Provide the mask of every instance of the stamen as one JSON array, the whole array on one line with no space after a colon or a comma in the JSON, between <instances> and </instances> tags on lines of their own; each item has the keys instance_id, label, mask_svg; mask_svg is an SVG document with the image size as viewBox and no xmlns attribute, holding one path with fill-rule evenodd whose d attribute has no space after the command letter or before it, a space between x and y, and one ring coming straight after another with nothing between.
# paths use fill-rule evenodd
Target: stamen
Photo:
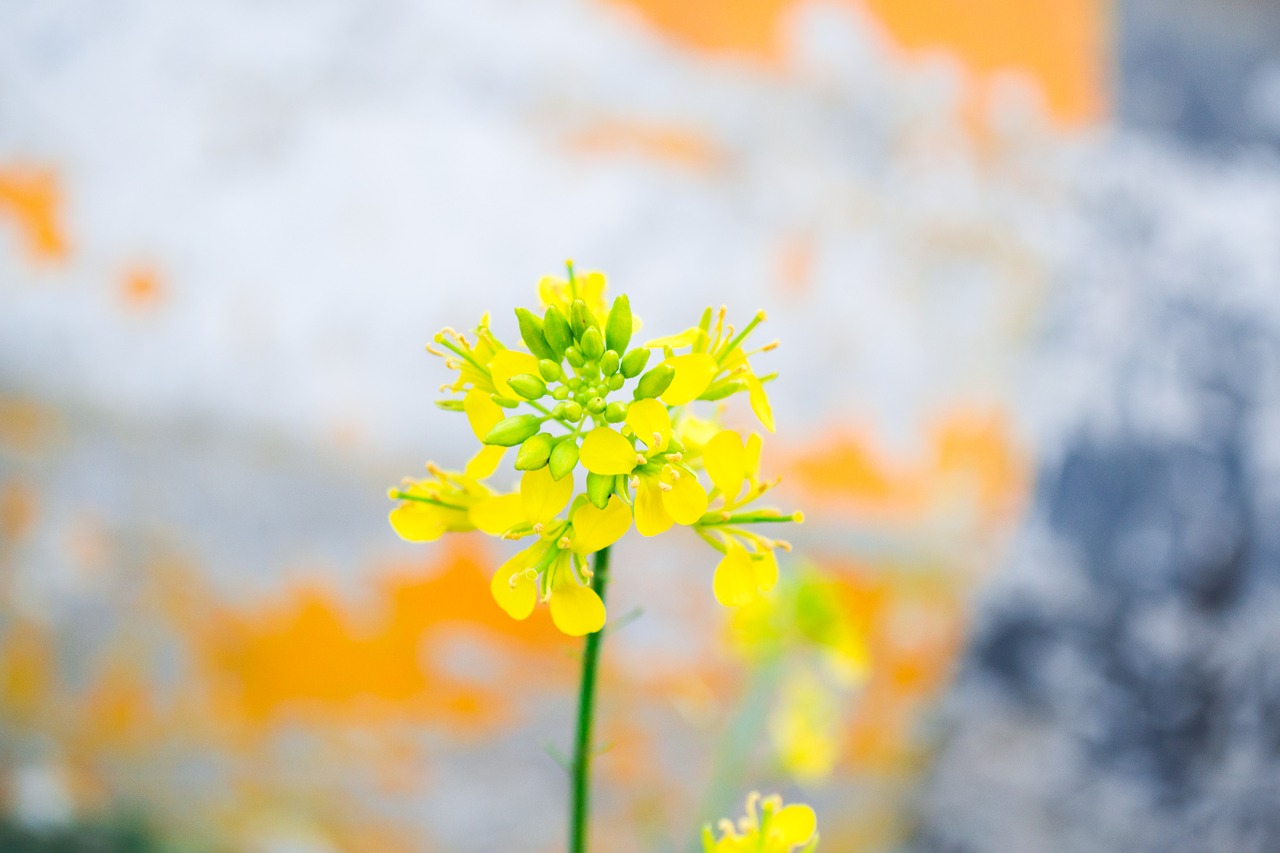
<instances>
[{"instance_id":1,"label":"stamen","mask_svg":"<svg viewBox=\"0 0 1280 853\"><path fill-rule=\"evenodd\" d=\"M647 458L643 454L637 453L636 458L636 465L643 465L647 463Z\"/></svg>"},{"instance_id":2,"label":"stamen","mask_svg":"<svg viewBox=\"0 0 1280 853\"><path fill-rule=\"evenodd\" d=\"M444 357L444 352L434 347L430 344L426 344L425 348L428 353L434 356L440 357Z\"/></svg>"},{"instance_id":3,"label":"stamen","mask_svg":"<svg viewBox=\"0 0 1280 853\"><path fill-rule=\"evenodd\" d=\"M792 545L788 540L777 539L772 541L774 546L788 553L792 552L793 548Z\"/></svg>"},{"instance_id":4,"label":"stamen","mask_svg":"<svg viewBox=\"0 0 1280 853\"><path fill-rule=\"evenodd\" d=\"M792 514L792 521L797 524L803 524L805 521L805 514L801 511L797 511Z\"/></svg>"},{"instance_id":5,"label":"stamen","mask_svg":"<svg viewBox=\"0 0 1280 853\"><path fill-rule=\"evenodd\" d=\"M653 438L652 447L656 448L662 445L662 434L658 431L654 431Z\"/></svg>"},{"instance_id":6,"label":"stamen","mask_svg":"<svg viewBox=\"0 0 1280 853\"><path fill-rule=\"evenodd\" d=\"M667 458L672 462L676 463L680 463L682 460L682 453L678 452L672 452L667 454Z\"/></svg>"},{"instance_id":7,"label":"stamen","mask_svg":"<svg viewBox=\"0 0 1280 853\"><path fill-rule=\"evenodd\" d=\"M540 522L534 523L532 528L534 533L538 535L541 535L544 529L544 525Z\"/></svg>"},{"instance_id":8,"label":"stamen","mask_svg":"<svg viewBox=\"0 0 1280 853\"><path fill-rule=\"evenodd\" d=\"M760 352L768 352L776 349L781 345L781 341L776 339L768 343L761 347Z\"/></svg>"},{"instance_id":9,"label":"stamen","mask_svg":"<svg viewBox=\"0 0 1280 853\"><path fill-rule=\"evenodd\" d=\"M562 536L557 542L557 547L561 549L566 549L570 547L571 541L568 536Z\"/></svg>"},{"instance_id":10,"label":"stamen","mask_svg":"<svg viewBox=\"0 0 1280 853\"><path fill-rule=\"evenodd\" d=\"M673 491L673 486L669 484L660 482L659 485L660 490L665 493Z\"/></svg>"}]
</instances>

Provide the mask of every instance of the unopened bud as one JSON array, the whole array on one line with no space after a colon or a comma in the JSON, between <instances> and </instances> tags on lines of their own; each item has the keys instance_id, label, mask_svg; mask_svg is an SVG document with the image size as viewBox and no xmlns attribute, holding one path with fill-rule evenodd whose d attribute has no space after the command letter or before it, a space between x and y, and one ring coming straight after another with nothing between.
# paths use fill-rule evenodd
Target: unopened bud
<instances>
[{"instance_id":1,"label":"unopened bud","mask_svg":"<svg viewBox=\"0 0 1280 853\"><path fill-rule=\"evenodd\" d=\"M621 389L625 381L623 375L619 373L615 373L607 378L606 382L606 386L609 390L614 391Z\"/></svg>"},{"instance_id":2,"label":"unopened bud","mask_svg":"<svg viewBox=\"0 0 1280 853\"><path fill-rule=\"evenodd\" d=\"M515 308L521 337L532 354L541 359L555 359L557 355L544 336L543 321L525 308Z\"/></svg>"},{"instance_id":3,"label":"unopened bud","mask_svg":"<svg viewBox=\"0 0 1280 853\"><path fill-rule=\"evenodd\" d=\"M610 349L603 354L600 360L600 369L604 376L611 376L616 373L620 365L621 360L617 351Z\"/></svg>"},{"instance_id":4,"label":"unopened bud","mask_svg":"<svg viewBox=\"0 0 1280 853\"><path fill-rule=\"evenodd\" d=\"M636 400L659 397L670 386L675 376L675 370L670 364L660 364L646 372L639 380L634 395Z\"/></svg>"},{"instance_id":5,"label":"unopened bud","mask_svg":"<svg viewBox=\"0 0 1280 853\"><path fill-rule=\"evenodd\" d=\"M558 361L568 347L572 345L573 338L568 321L556 306L549 306L543 318L543 335L553 351L551 360Z\"/></svg>"},{"instance_id":6,"label":"unopened bud","mask_svg":"<svg viewBox=\"0 0 1280 853\"><path fill-rule=\"evenodd\" d=\"M640 374L644 370L651 352L646 348L640 347L630 351L621 359L620 366L621 372L624 377L630 379Z\"/></svg>"},{"instance_id":7,"label":"unopened bud","mask_svg":"<svg viewBox=\"0 0 1280 853\"><path fill-rule=\"evenodd\" d=\"M520 396L528 400L535 400L545 396L547 389L546 384L541 378L528 374L519 374L509 379L507 384Z\"/></svg>"},{"instance_id":8,"label":"unopened bud","mask_svg":"<svg viewBox=\"0 0 1280 853\"><path fill-rule=\"evenodd\" d=\"M585 330L580 339L580 348L585 358L589 361L595 361L603 355L604 351L604 342L599 330L593 327L590 327Z\"/></svg>"},{"instance_id":9,"label":"unopened bud","mask_svg":"<svg viewBox=\"0 0 1280 853\"><path fill-rule=\"evenodd\" d=\"M541 359L538 365L539 373L544 380L549 383L560 380L563 376L563 372L559 361L548 359Z\"/></svg>"},{"instance_id":10,"label":"unopened bud","mask_svg":"<svg viewBox=\"0 0 1280 853\"><path fill-rule=\"evenodd\" d=\"M546 433L539 433L524 441L518 452L515 464L515 469L523 471L532 471L540 469L548 464L549 459L552 448L553 437Z\"/></svg>"},{"instance_id":11,"label":"unopened bud","mask_svg":"<svg viewBox=\"0 0 1280 853\"><path fill-rule=\"evenodd\" d=\"M556 444L551 451L548 464L550 472L554 480L559 480L573 471L577 464L579 457L579 447L576 441L571 437L566 437Z\"/></svg>"},{"instance_id":12,"label":"unopened bud","mask_svg":"<svg viewBox=\"0 0 1280 853\"><path fill-rule=\"evenodd\" d=\"M508 447L520 444L532 436L538 433L542 420L537 416L530 414L522 414L508 417L498 422L486 435L484 439L484 444Z\"/></svg>"},{"instance_id":13,"label":"unopened bud","mask_svg":"<svg viewBox=\"0 0 1280 853\"><path fill-rule=\"evenodd\" d=\"M557 418L569 422L576 422L582 419L583 407L575 401L569 400L557 404L553 411L553 415Z\"/></svg>"},{"instance_id":14,"label":"unopened bud","mask_svg":"<svg viewBox=\"0 0 1280 853\"><path fill-rule=\"evenodd\" d=\"M593 398L588 402L586 407L588 412L592 414L600 414L604 412L606 408L606 404L603 398L598 396Z\"/></svg>"},{"instance_id":15,"label":"unopened bud","mask_svg":"<svg viewBox=\"0 0 1280 853\"><path fill-rule=\"evenodd\" d=\"M577 346L570 346L565 352L565 358L573 368L581 368L586 362L582 352Z\"/></svg>"},{"instance_id":16,"label":"unopened bud","mask_svg":"<svg viewBox=\"0 0 1280 853\"><path fill-rule=\"evenodd\" d=\"M624 352L630 340L632 334L633 320L628 298L625 294L619 296L615 299L609 314L606 326L606 339L608 348L617 352Z\"/></svg>"},{"instance_id":17,"label":"unopened bud","mask_svg":"<svg viewBox=\"0 0 1280 853\"><path fill-rule=\"evenodd\" d=\"M628 409L628 405L621 401L614 401L607 405L604 413L606 421L610 423L619 423L625 420Z\"/></svg>"},{"instance_id":18,"label":"unopened bud","mask_svg":"<svg viewBox=\"0 0 1280 853\"><path fill-rule=\"evenodd\" d=\"M584 301L576 298L571 304L569 322L571 331L575 339L581 340L582 336L588 328L594 327L598 328L599 324Z\"/></svg>"}]
</instances>

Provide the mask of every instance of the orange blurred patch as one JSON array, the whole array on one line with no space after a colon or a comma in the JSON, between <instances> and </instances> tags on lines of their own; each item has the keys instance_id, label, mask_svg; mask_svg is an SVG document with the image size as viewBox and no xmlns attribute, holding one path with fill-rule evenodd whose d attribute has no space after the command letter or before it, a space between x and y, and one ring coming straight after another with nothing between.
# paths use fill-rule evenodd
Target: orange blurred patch
<instances>
[{"instance_id":1,"label":"orange blurred patch","mask_svg":"<svg viewBox=\"0 0 1280 853\"><path fill-rule=\"evenodd\" d=\"M54 439L60 422L53 409L31 400L0 395L0 451L10 451L23 454L34 454L46 448Z\"/></svg>"},{"instance_id":2,"label":"orange blurred patch","mask_svg":"<svg viewBox=\"0 0 1280 853\"><path fill-rule=\"evenodd\" d=\"M508 651L531 650L543 653L566 642L542 614L523 623L509 619L490 598L486 574L492 562L474 546L454 544L446 548L434 573L423 573L417 565L393 573L380 584L376 614L357 614L332 593L319 589L303 589L253 612L219 612L201 628L200 644L212 669L222 675L228 713L251 722L266 722L285 712L316 718L375 722L384 718L433 719L482 728L500 721L506 713L506 685L520 681L520 668L502 656L492 679L468 679L429 652L452 641L466 648L471 641L491 642ZM553 675L556 668L550 667L538 674Z\"/></svg>"},{"instance_id":3,"label":"orange blurred patch","mask_svg":"<svg viewBox=\"0 0 1280 853\"><path fill-rule=\"evenodd\" d=\"M974 0L959 5L952 0L865 0L865 6L886 28L892 38L907 53L941 49L950 51L980 79L1005 70L1025 73L1043 92L1054 116L1071 125L1097 120L1105 113L1105 17L1107 9L1100 0ZM693 3L682 0L611 0L639 12L646 21L675 40L706 52L739 54L773 62L780 60L780 28L785 14L801 0L705 0ZM983 98L980 85L973 97Z\"/></svg>"},{"instance_id":4,"label":"orange blurred patch","mask_svg":"<svg viewBox=\"0 0 1280 853\"><path fill-rule=\"evenodd\" d=\"M930 448L925 458L912 465L897 465L882 456L868 436L844 429L830 434L783 462L793 486L799 488L811 504L825 505L839 512L900 520L920 520L941 509L954 508L964 511L972 506L983 523L1007 522L1016 512L1029 486L1028 465L1024 454L1016 448L1003 414L966 409L947 414L930 430Z\"/></svg>"},{"instance_id":5,"label":"orange blurred patch","mask_svg":"<svg viewBox=\"0 0 1280 853\"><path fill-rule=\"evenodd\" d=\"M0 166L0 214L11 216L16 224L28 256L35 261L52 262L65 260L69 253L62 225L62 197L57 179L52 171L14 166Z\"/></svg>"},{"instance_id":6,"label":"orange blurred patch","mask_svg":"<svg viewBox=\"0 0 1280 853\"><path fill-rule=\"evenodd\" d=\"M717 169L724 159L723 152L709 140L691 131L679 128L648 125L616 121L610 121L584 130L570 137L568 144L575 151L592 154L609 154L630 153L700 173L709 173Z\"/></svg>"},{"instance_id":7,"label":"orange blurred patch","mask_svg":"<svg viewBox=\"0 0 1280 853\"><path fill-rule=\"evenodd\" d=\"M24 537L30 530L36 517L37 505L34 490L26 484L17 480L11 480L0 486L0 541L16 542Z\"/></svg>"},{"instance_id":8,"label":"orange blurred patch","mask_svg":"<svg viewBox=\"0 0 1280 853\"><path fill-rule=\"evenodd\" d=\"M49 636L40 628L25 622L17 622L4 635L0 647L0 705L7 716L11 716L24 720L32 719L45 710L52 679L53 651Z\"/></svg>"},{"instance_id":9,"label":"orange blurred patch","mask_svg":"<svg viewBox=\"0 0 1280 853\"><path fill-rule=\"evenodd\" d=\"M139 265L128 268L123 274L120 289L120 299L129 308L148 308L160 303L164 296L164 286L158 271L153 267L146 265Z\"/></svg>"}]
</instances>

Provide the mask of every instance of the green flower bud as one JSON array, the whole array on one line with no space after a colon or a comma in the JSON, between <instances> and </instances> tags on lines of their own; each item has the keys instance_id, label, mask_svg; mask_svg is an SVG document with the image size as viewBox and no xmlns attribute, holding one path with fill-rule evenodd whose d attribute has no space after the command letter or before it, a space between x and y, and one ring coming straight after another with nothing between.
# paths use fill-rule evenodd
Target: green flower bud
<instances>
[{"instance_id":1,"label":"green flower bud","mask_svg":"<svg viewBox=\"0 0 1280 853\"><path fill-rule=\"evenodd\" d=\"M440 408L446 411L464 411L463 401L455 399L446 399L442 400L436 401L436 405Z\"/></svg>"},{"instance_id":2,"label":"green flower bud","mask_svg":"<svg viewBox=\"0 0 1280 853\"><path fill-rule=\"evenodd\" d=\"M620 365L620 358L617 351L610 349L603 354L600 360L600 368L602 373L606 376L611 376L616 373Z\"/></svg>"},{"instance_id":3,"label":"green flower bud","mask_svg":"<svg viewBox=\"0 0 1280 853\"><path fill-rule=\"evenodd\" d=\"M528 374L519 374L509 379L507 384L520 396L528 400L537 400L546 394L546 384L541 378Z\"/></svg>"},{"instance_id":4,"label":"green flower bud","mask_svg":"<svg viewBox=\"0 0 1280 853\"><path fill-rule=\"evenodd\" d=\"M568 398L569 394L569 390L565 385L561 385L552 390L552 394L553 400L562 401Z\"/></svg>"},{"instance_id":5,"label":"green flower bud","mask_svg":"<svg viewBox=\"0 0 1280 853\"><path fill-rule=\"evenodd\" d=\"M665 392L675 378L675 369L669 365L664 363L656 366L644 374L640 379L634 393L635 399L655 398Z\"/></svg>"},{"instance_id":6,"label":"green flower bud","mask_svg":"<svg viewBox=\"0 0 1280 853\"><path fill-rule=\"evenodd\" d=\"M586 407L588 412L592 414L601 414L606 409L606 404L603 398L596 396L589 401Z\"/></svg>"},{"instance_id":7,"label":"green flower bud","mask_svg":"<svg viewBox=\"0 0 1280 853\"><path fill-rule=\"evenodd\" d=\"M558 361L568 347L572 345L573 338L569 324L567 320L557 307L551 305L545 313L542 328L544 336L553 352L550 358L554 361Z\"/></svg>"},{"instance_id":8,"label":"green flower bud","mask_svg":"<svg viewBox=\"0 0 1280 853\"><path fill-rule=\"evenodd\" d=\"M484 438L484 444L510 447L522 443L527 439L538 433L542 422L538 416L530 414L522 414L507 417L494 426Z\"/></svg>"},{"instance_id":9,"label":"green flower bud","mask_svg":"<svg viewBox=\"0 0 1280 853\"><path fill-rule=\"evenodd\" d=\"M617 352L624 352L632 336L633 321L628 297L624 294L618 296L614 301L607 320L606 329L606 339L608 348Z\"/></svg>"},{"instance_id":10,"label":"green flower bud","mask_svg":"<svg viewBox=\"0 0 1280 853\"><path fill-rule=\"evenodd\" d=\"M519 402L503 396L499 394L495 393L490 395L492 401L502 407L509 409L519 407Z\"/></svg>"},{"instance_id":11,"label":"green flower bud","mask_svg":"<svg viewBox=\"0 0 1280 853\"><path fill-rule=\"evenodd\" d=\"M538 470L548 464L554 438L548 433L539 433L527 439L521 446L516 457L515 467L517 470L528 471Z\"/></svg>"},{"instance_id":12,"label":"green flower bud","mask_svg":"<svg viewBox=\"0 0 1280 853\"><path fill-rule=\"evenodd\" d=\"M558 403L553 410L553 417L570 422L576 422L581 420L583 412L583 406L575 401L570 400Z\"/></svg>"},{"instance_id":13,"label":"green flower bud","mask_svg":"<svg viewBox=\"0 0 1280 853\"><path fill-rule=\"evenodd\" d=\"M592 314L583 299L576 299L571 303L569 323L573 336L580 340L586 329L592 327L599 328L599 323Z\"/></svg>"},{"instance_id":14,"label":"green flower bud","mask_svg":"<svg viewBox=\"0 0 1280 853\"><path fill-rule=\"evenodd\" d=\"M712 384L698 399L708 401L718 401L740 391L746 390L746 384L742 379L726 378Z\"/></svg>"},{"instance_id":15,"label":"green flower bud","mask_svg":"<svg viewBox=\"0 0 1280 853\"><path fill-rule=\"evenodd\" d=\"M560 380L563 376L563 372L561 366L558 361L547 359L541 359L539 362L539 373L546 382L554 382Z\"/></svg>"},{"instance_id":16,"label":"green flower bud","mask_svg":"<svg viewBox=\"0 0 1280 853\"><path fill-rule=\"evenodd\" d=\"M556 354L544 336L543 323L536 315L524 308L516 308L515 310L522 339L532 354L541 359L556 359Z\"/></svg>"},{"instance_id":17,"label":"green flower bud","mask_svg":"<svg viewBox=\"0 0 1280 853\"><path fill-rule=\"evenodd\" d=\"M573 471L577 464L579 456L579 447L574 437L566 437L555 445L550 454L549 463L549 469L553 479L559 480Z\"/></svg>"},{"instance_id":18,"label":"green flower bud","mask_svg":"<svg viewBox=\"0 0 1280 853\"><path fill-rule=\"evenodd\" d=\"M581 368L586 362L582 352L576 346L570 346L565 352L565 358L573 368Z\"/></svg>"},{"instance_id":19,"label":"green flower bud","mask_svg":"<svg viewBox=\"0 0 1280 853\"><path fill-rule=\"evenodd\" d=\"M610 423L619 423L625 420L629 406L625 402L619 401L615 401L608 404L604 412L606 421Z\"/></svg>"},{"instance_id":20,"label":"green flower bud","mask_svg":"<svg viewBox=\"0 0 1280 853\"><path fill-rule=\"evenodd\" d=\"M576 392L580 390L584 387L584 383L582 379L575 376L566 383L569 390L573 392Z\"/></svg>"},{"instance_id":21,"label":"green flower bud","mask_svg":"<svg viewBox=\"0 0 1280 853\"><path fill-rule=\"evenodd\" d=\"M597 508L604 509L607 505L610 497L613 493L615 484L615 475L602 475L589 472L586 479L586 490L588 498Z\"/></svg>"},{"instance_id":22,"label":"green flower bud","mask_svg":"<svg viewBox=\"0 0 1280 853\"><path fill-rule=\"evenodd\" d=\"M621 373L616 373L610 376L609 375L606 385L607 389L613 391L620 390L625 382L625 380Z\"/></svg>"},{"instance_id":23,"label":"green flower bud","mask_svg":"<svg viewBox=\"0 0 1280 853\"><path fill-rule=\"evenodd\" d=\"M640 347L627 352L621 361L620 367L623 377L630 379L638 375L644 370L650 355L650 350Z\"/></svg>"},{"instance_id":24,"label":"green flower bud","mask_svg":"<svg viewBox=\"0 0 1280 853\"><path fill-rule=\"evenodd\" d=\"M604 345L603 340L598 329L591 327L585 330L580 341L580 347L583 354L587 360L593 362L600 358L604 352Z\"/></svg>"}]
</instances>

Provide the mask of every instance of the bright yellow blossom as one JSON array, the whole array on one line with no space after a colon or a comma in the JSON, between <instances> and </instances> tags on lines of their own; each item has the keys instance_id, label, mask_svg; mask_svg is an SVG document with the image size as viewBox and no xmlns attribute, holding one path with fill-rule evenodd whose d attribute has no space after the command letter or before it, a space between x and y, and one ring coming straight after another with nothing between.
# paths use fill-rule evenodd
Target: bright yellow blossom
<instances>
[{"instance_id":1,"label":"bright yellow blossom","mask_svg":"<svg viewBox=\"0 0 1280 853\"><path fill-rule=\"evenodd\" d=\"M727 819L721 820L717 827L721 837L717 840L710 824L703 828L703 853L812 853L817 849L819 841L816 816L812 808L803 804L782 805L782 799L775 795L762 799L759 793L754 792L747 797L746 814L735 823Z\"/></svg>"},{"instance_id":2,"label":"bright yellow blossom","mask_svg":"<svg viewBox=\"0 0 1280 853\"><path fill-rule=\"evenodd\" d=\"M534 542L504 563L492 579L493 598L515 619L527 618L539 599L548 603L555 623L568 634L594 633L606 618L604 604L592 587L588 558L616 542L634 524L640 534L652 537L679 525L691 528L724 555L711 583L719 600L732 607L749 603L775 584L779 572L774 550L787 544L747 529L759 523L798 521L801 516L749 506L774 484L759 480L760 438L722 430L715 419L693 412L696 401L715 401L746 390L761 421L772 430L772 417L758 403L755 387L771 377L755 378L741 345L763 318L760 313L738 334L725 322L726 312L705 311L700 324L673 336L631 346L637 324L626 295L607 301L605 276L598 272L576 273L570 264L567 278L545 277L537 285L542 311L515 309L523 348L507 347L492 330L489 314L468 335L446 328L429 348L458 376L442 388L457 395L437 403L446 410L462 412L482 446L461 473L435 483L410 484L391 520L403 536L426 541L450 531L476 528L507 540L534 537ZM524 473L518 491L499 495L483 483L510 457L506 448L515 448L514 468ZM572 475L580 463L587 473L584 482Z\"/></svg>"}]
</instances>

